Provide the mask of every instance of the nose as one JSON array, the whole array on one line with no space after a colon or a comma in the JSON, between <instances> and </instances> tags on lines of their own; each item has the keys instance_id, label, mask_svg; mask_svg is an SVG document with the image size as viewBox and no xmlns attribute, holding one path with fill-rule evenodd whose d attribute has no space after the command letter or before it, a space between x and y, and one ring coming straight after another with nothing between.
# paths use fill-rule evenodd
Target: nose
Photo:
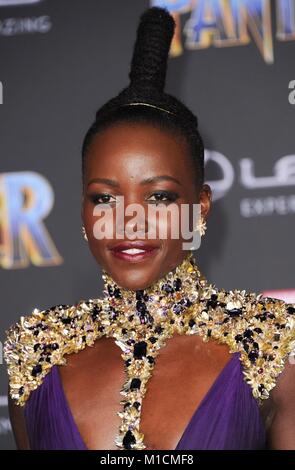
<instances>
[{"instance_id":1,"label":"nose","mask_svg":"<svg viewBox=\"0 0 295 470\"><path fill-rule=\"evenodd\" d=\"M147 210L142 204L138 203L129 203L117 208L115 225L116 229L116 234L126 237L129 239L136 239L145 238L148 231L148 217Z\"/></svg>"}]
</instances>

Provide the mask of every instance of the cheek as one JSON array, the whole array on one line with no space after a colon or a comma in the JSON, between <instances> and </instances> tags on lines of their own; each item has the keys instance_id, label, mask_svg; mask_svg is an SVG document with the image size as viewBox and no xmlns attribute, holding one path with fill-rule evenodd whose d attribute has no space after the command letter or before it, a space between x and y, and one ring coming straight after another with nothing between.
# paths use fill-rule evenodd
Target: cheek
<instances>
[{"instance_id":1,"label":"cheek","mask_svg":"<svg viewBox=\"0 0 295 470\"><path fill-rule=\"evenodd\" d=\"M183 218L181 212L180 206L176 204L171 204L168 206L163 206L163 209L159 206L154 208L152 207L149 211L149 235L156 233L156 237L165 240L180 240L182 237L182 230Z\"/></svg>"},{"instance_id":2,"label":"cheek","mask_svg":"<svg viewBox=\"0 0 295 470\"><path fill-rule=\"evenodd\" d=\"M104 239L109 238L113 236L111 229L113 226L113 212L111 208L105 209L101 206L96 206L90 202L85 202L83 206L83 219L85 228L88 235L89 240L96 242L100 241Z\"/></svg>"}]
</instances>

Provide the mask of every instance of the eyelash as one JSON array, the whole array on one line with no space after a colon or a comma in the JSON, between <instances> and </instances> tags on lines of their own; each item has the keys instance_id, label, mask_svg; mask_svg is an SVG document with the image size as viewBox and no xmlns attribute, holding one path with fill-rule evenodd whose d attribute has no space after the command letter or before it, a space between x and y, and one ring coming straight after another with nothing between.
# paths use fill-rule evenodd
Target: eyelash
<instances>
[{"instance_id":1,"label":"eyelash","mask_svg":"<svg viewBox=\"0 0 295 470\"><path fill-rule=\"evenodd\" d=\"M158 191L153 193L150 197L154 196L159 197L164 197L167 199L165 200L162 199L151 201L152 203L157 205L157 204L162 202L167 203L175 202L179 197L179 196L176 192L168 191ZM105 197L109 198L114 197L109 194L105 193L100 193L96 194L90 195L90 199L92 203L97 204L110 204L116 201L100 201L101 198Z\"/></svg>"}]
</instances>

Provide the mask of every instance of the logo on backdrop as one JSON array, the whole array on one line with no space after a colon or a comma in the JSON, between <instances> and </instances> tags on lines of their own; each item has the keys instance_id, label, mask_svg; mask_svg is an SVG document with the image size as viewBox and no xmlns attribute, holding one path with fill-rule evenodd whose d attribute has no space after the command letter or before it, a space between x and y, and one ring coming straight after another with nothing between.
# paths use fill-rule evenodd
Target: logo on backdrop
<instances>
[{"instance_id":1,"label":"logo on backdrop","mask_svg":"<svg viewBox=\"0 0 295 470\"><path fill-rule=\"evenodd\" d=\"M291 105L295 105L295 80L291 80L288 85L288 88L292 90L289 94L288 96L288 100Z\"/></svg>"},{"instance_id":2,"label":"logo on backdrop","mask_svg":"<svg viewBox=\"0 0 295 470\"><path fill-rule=\"evenodd\" d=\"M274 7L276 16L275 31L275 36L278 41L286 41L295 40L295 0L278 0L274 2L268 0L218 0L151 0L151 5L167 8L174 17L176 24L176 29L171 48L171 56L177 56L183 53L183 48L192 49L204 49L211 46L222 47L247 45L253 40L265 62L269 64L274 63L273 42L273 35L271 19L272 7ZM185 23L182 31L181 15L185 13L189 13L190 17ZM182 32L184 33L184 42L182 38Z\"/></svg>"},{"instance_id":3,"label":"logo on backdrop","mask_svg":"<svg viewBox=\"0 0 295 470\"><path fill-rule=\"evenodd\" d=\"M40 3L40 2L44 0L0 0L0 6L9 6L24 5Z\"/></svg>"},{"instance_id":4,"label":"logo on backdrop","mask_svg":"<svg viewBox=\"0 0 295 470\"><path fill-rule=\"evenodd\" d=\"M239 181L242 187L252 191L253 190L258 191L264 189L290 188L295 186L295 155L288 155L280 158L275 163L272 171L272 175L262 176L257 176L255 169L255 160L248 158L239 159L237 172ZM264 197L244 198L240 201L240 212L243 217L247 217L273 215L280 215L295 214L295 194L287 195L282 194L278 196L272 194ZM213 180L207 180L206 183L210 185L212 189L213 200L221 199L230 191L236 179L233 165L226 156L216 151L209 150L205 150L205 161L206 165L214 165L220 175L219 177Z\"/></svg>"},{"instance_id":5,"label":"logo on backdrop","mask_svg":"<svg viewBox=\"0 0 295 470\"><path fill-rule=\"evenodd\" d=\"M48 32L51 30L52 26L51 18L47 15L40 15L42 16L19 17L11 17L0 19L0 36L14 36L24 34L43 33L43 34ZM28 5L32 5L43 2L43 0L0 0L0 7L17 6L21 5L24 6Z\"/></svg>"},{"instance_id":6,"label":"logo on backdrop","mask_svg":"<svg viewBox=\"0 0 295 470\"><path fill-rule=\"evenodd\" d=\"M53 206L54 200L54 196L52 188L46 178L35 172L18 172L4 173L0 174L0 266L7 269L21 268L26 267L31 263L37 266L49 266L61 264L63 260L59 254L45 226L44 221L45 217L49 214Z\"/></svg>"}]
</instances>

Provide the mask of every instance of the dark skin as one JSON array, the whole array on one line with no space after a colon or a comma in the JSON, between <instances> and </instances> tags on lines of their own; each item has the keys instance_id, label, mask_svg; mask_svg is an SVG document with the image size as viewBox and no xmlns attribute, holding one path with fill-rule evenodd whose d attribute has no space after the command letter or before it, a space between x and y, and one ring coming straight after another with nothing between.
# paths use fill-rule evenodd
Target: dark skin
<instances>
[{"instance_id":1,"label":"dark skin","mask_svg":"<svg viewBox=\"0 0 295 470\"><path fill-rule=\"evenodd\" d=\"M122 123L96 134L88 151L84 181L84 193L82 215L88 238L89 247L98 264L108 272L119 286L133 290L146 288L179 264L187 253L182 247L183 238L153 240L158 249L153 257L137 262L128 262L115 259L109 249L113 241L109 239L97 240L92 233L94 221L93 208L101 200L101 194L105 194L104 201L112 204L107 216L112 217L116 211L115 202L117 195L124 195L125 204L136 203L143 205L146 212L149 205L160 199L167 204L171 203L169 197L173 194L175 204L188 203L200 203L203 217L207 219L211 206L211 188L207 185L198 188L195 168L186 141L182 137L146 124L126 124ZM194 412L222 370L231 358L228 346L219 344L214 339L204 343L199 336L176 335L166 341L166 345L159 353L153 375L148 382L147 392L143 401L141 417L141 429L147 449L175 449ZM124 381L124 372L121 351L111 338L104 337L96 341L94 347L87 347L79 353L68 356L67 366L59 368L64 389L77 426L88 449L118 449L114 443L120 422L117 411L121 409L119 392ZM270 398L264 402L261 412L267 426L270 448L286 449L295 448L295 380L294 366L288 364L279 378ZM29 448L22 410L10 401L10 414L18 448L22 449ZM124 223L125 228L133 217L126 216ZM148 229L147 220L144 219L144 231ZM165 175L165 179L154 178ZM168 223L168 233L171 228ZM103 178L104 182L97 180Z\"/></svg>"}]
</instances>

